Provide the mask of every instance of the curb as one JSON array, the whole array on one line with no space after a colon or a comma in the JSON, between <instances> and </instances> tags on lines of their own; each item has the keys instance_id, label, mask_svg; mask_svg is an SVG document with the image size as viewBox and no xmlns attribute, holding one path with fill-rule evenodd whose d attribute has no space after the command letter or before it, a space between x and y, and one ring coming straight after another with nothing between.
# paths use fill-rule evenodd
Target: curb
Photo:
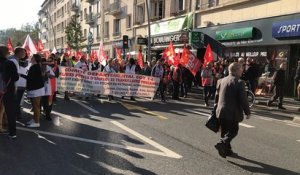
<instances>
[{"instance_id":1,"label":"curb","mask_svg":"<svg viewBox=\"0 0 300 175\"><path fill-rule=\"evenodd\" d=\"M300 124L300 117L294 117L293 120L294 123L296 123Z\"/></svg>"}]
</instances>

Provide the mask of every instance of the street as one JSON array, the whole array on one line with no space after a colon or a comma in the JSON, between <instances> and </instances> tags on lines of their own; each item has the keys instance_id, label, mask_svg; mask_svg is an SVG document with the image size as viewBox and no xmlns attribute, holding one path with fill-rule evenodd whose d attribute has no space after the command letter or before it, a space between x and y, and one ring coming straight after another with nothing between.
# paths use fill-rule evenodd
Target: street
<instances>
[{"instance_id":1,"label":"street","mask_svg":"<svg viewBox=\"0 0 300 175\"><path fill-rule=\"evenodd\" d=\"M233 141L233 149L239 156L224 159L219 156L214 146L218 141L220 133L216 134L210 131L204 126L211 109L204 106L203 100L196 93L193 96L179 101L169 100L165 103L157 99L153 100L142 98L138 98L134 101L118 98L110 102L104 97L99 98L95 97L89 100L79 100L74 96L70 102L64 102L62 96L58 94L58 101L54 107L52 114L52 122L41 119L41 127L37 129L29 129L22 125L31 117L30 104L24 103L24 117L18 124L18 139L9 141L4 135L0 136L1 162L0 167L3 174L8 175L26 175L33 174L37 175L56 174L72 175L87 174L139 174L143 175L150 174L170 175L231 174L266 174L287 175L300 174L300 124L294 123L287 117L282 116L282 112L272 108L268 108L258 105L253 108L250 120L244 120L240 125L239 135ZM294 112L285 111L285 115L298 115Z\"/></svg>"}]
</instances>

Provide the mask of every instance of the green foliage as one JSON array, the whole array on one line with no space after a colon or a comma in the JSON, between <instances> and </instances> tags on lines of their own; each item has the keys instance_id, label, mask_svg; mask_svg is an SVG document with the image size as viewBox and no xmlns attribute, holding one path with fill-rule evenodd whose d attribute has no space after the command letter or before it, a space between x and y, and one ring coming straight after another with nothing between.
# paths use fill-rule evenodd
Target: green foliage
<instances>
[{"instance_id":1,"label":"green foliage","mask_svg":"<svg viewBox=\"0 0 300 175\"><path fill-rule=\"evenodd\" d=\"M40 31L38 23L31 24L27 23L28 24L22 25L21 29L9 28L10 29L0 30L0 43L6 45L7 43L8 38L10 38L14 47L19 46L23 44L25 40L27 35L29 34L34 41L38 41L39 38L38 37Z\"/></svg>"},{"instance_id":2,"label":"green foliage","mask_svg":"<svg viewBox=\"0 0 300 175\"><path fill-rule=\"evenodd\" d=\"M82 43L86 40L83 35L81 26L79 22L77 22L77 20L76 16L72 16L70 23L66 26L65 31L67 39L67 43L70 48L75 50L79 50L85 47L86 47L86 45Z\"/></svg>"}]
</instances>

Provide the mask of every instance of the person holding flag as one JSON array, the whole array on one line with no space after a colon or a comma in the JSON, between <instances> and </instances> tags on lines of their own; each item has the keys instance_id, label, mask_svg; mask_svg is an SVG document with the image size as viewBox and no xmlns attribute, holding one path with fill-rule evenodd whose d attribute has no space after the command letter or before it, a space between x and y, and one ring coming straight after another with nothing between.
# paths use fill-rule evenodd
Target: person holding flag
<instances>
[{"instance_id":1,"label":"person holding flag","mask_svg":"<svg viewBox=\"0 0 300 175\"><path fill-rule=\"evenodd\" d=\"M206 66L202 71L201 73L202 81L202 85L204 88L204 94L205 106L208 107L209 105L209 103L208 102L212 94L212 88L214 79L214 75L213 66L212 62L208 62L207 61Z\"/></svg>"}]
</instances>

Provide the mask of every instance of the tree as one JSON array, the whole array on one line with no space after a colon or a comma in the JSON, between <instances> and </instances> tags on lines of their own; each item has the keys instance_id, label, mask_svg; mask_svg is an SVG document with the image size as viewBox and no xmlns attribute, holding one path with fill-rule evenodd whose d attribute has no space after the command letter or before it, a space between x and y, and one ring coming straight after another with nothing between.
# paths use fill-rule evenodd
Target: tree
<instances>
[{"instance_id":1,"label":"tree","mask_svg":"<svg viewBox=\"0 0 300 175\"><path fill-rule=\"evenodd\" d=\"M18 46L22 46L25 40L27 35L29 34L33 40L37 41L40 38L38 38L40 31L38 23L31 24L27 23L24 25L22 25L21 29L9 28L4 30L0 30L0 43L5 45L8 43L6 43L8 38L11 38L12 43L14 47Z\"/></svg>"},{"instance_id":2,"label":"tree","mask_svg":"<svg viewBox=\"0 0 300 175\"><path fill-rule=\"evenodd\" d=\"M82 43L87 39L83 37L81 25L78 21L77 23L77 19L76 15L75 15L71 17L71 19L70 23L66 26L65 31L67 38L67 43L70 48L76 50L76 51L81 49L85 47L86 47L86 45Z\"/></svg>"}]
</instances>

